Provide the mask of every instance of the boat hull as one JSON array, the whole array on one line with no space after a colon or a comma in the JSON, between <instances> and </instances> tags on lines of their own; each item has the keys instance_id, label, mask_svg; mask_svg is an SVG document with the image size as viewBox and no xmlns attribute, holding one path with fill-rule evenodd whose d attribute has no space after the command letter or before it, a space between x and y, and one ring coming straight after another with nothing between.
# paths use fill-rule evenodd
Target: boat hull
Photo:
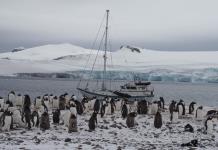
<instances>
[{"instance_id":1,"label":"boat hull","mask_svg":"<svg viewBox=\"0 0 218 150\"><path fill-rule=\"evenodd\" d=\"M143 100L152 101L153 97L152 95L130 95L125 93L115 94L115 92L107 90L105 91L100 90L92 91L87 90L89 89L84 89L78 88L76 89L79 90L82 95L87 97L90 98L97 97L99 99L104 99L105 97L116 98L128 98L130 100ZM120 94L127 95L129 96L123 96Z\"/></svg>"}]
</instances>

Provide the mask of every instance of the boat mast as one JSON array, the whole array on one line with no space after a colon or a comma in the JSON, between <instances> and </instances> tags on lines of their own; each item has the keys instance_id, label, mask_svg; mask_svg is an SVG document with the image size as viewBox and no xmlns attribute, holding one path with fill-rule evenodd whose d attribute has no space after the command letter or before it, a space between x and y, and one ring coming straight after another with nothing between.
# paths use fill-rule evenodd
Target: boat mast
<instances>
[{"instance_id":1,"label":"boat mast","mask_svg":"<svg viewBox=\"0 0 218 150\"><path fill-rule=\"evenodd\" d=\"M102 90L106 90L105 79L106 81L106 68L107 62L106 64L107 58L107 48L108 34L108 22L109 14L109 10L106 10L107 15L106 16L106 23L105 34L105 38L104 53L104 57L103 55L104 60L104 64L103 79L102 86Z\"/></svg>"}]
</instances>

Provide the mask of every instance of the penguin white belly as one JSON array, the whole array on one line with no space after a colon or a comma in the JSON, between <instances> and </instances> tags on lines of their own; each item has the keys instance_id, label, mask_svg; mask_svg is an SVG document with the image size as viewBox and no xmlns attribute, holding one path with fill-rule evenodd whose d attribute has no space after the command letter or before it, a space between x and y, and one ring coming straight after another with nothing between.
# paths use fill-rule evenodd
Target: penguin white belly
<instances>
[{"instance_id":1,"label":"penguin white belly","mask_svg":"<svg viewBox=\"0 0 218 150\"><path fill-rule=\"evenodd\" d=\"M58 110L59 106L59 100L57 99L53 99L52 102L52 106L53 108L57 108Z\"/></svg>"},{"instance_id":2,"label":"penguin white belly","mask_svg":"<svg viewBox=\"0 0 218 150\"><path fill-rule=\"evenodd\" d=\"M151 107L151 114L154 115L157 113L158 109L158 104L152 104Z\"/></svg>"},{"instance_id":3,"label":"penguin white belly","mask_svg":"<svg viewBox=\"0 0 218 150\"><path fill-rule=\"evenodd\" d=\"M90 101L91 103L90 102L91 107L90 105L90 110L94 110L94 105L96 100L95 99Z\"/></svg>"},{"instance_id":4,"label":"penguin white belly","mask_svg":"<svg viewBox=\"0 0 218 150\"><path fill-rule=\"evenodd\" d=\"M16 99L16 106L18 106L22 107L23 105L23 100L22 96L18 96Z\"/></svg>"},{"instance_id":5,"label":"penguin white belly","mask_svg":"<svg viewBox=\"0 0 218 150\"><path fill-rule=\"evenodd\" d=\"M111 115L111 106L112 105L108 104L105 109L105 114L107 115Z\"/></svg>"},{"instance_id":6,"label":"penguin white belly","mask_svg":"<svg viewBox=\"0 0 218 150\"><path fill-rule=\"evenodd\" d=\"M13 113L12 117L13 119L13 123L19 125L17 126L23 127L26 125L24 124L26 123L22 122L22 119L21 114L19 110L15 110Z\"/></svg>"},{"instance_id":7,"label":"penguin white belly","mask_svg":"<svg viewBox=\"0 0 218 150\"><path fill-rule=\"evenodd\" d=\"M77 116L77 111L75 107L71 107L70 110L71 114L75 114L73 115Z\"/></svg>"},{"instance_id":8,"label":"penguin white belly","mask_svg":"<svg viewBox=\"0 0 218 150\"><path fill-rule=\"evenodd\" d=\"M173 117L172 121L173 123L177 123L178 121L178 112L173 112Z\"/></svg>"},{"instance_id":9,"label":"penguin white belly","mask_svg":"<svg viewBox=\"0 0 218 150\"><path fill-rule=\"evenodd\" d=\"M65 112L63 120L64 120L64 124L67 128L69 125L69 121L71 114L70 110L69 110Z\"/></svg>"},{"instance_id":10,"label":"penguin white belly","mask_svg":"<svg viewBox=\"0 0 218 150\"><path fill-rule=\"evenodd\" d=\"M178 106L179 112L179 116L182 116L183 111L183 107L180 105Z\"/></svg>"},{"instance_id":11,"label":"penguin white belly","mask_svg":"<svg viewBox=\"0 0 218 150\"><path fill-rule=\"evenodd\" d=\"M84 103L85 108L84 113L87 113L89 110L89 103L87 102L88 103Z\"/></svg>"},{"instance_id":12,"label":"penguin white belly","mask_svg":"<svg viewBox=\"0 0 218 150\"><path fill-rule=\"evenodd\" d=\"M12 102L13 105L15 105L16 101L16 96L13 94L9 94L8 98L10 102Z\"/></svg>"},{"instance_id":13,"label":"penguin white belly","mask_svg":"<svg viewBox=\"0 0 218 150\"><path fill-rule=\"evenodd\" d=\"M10 131L10 127L12 122L12 117L10 116L5 116L5 120L4 121L5 123L3 127L2 126L2 131Z\"/></svg>"},{"instance_id":14,"label":"penguin white belly","mask_svg":"<svg viewBox=\"0 0 218 150\"><path fill-rule=\"evenodd\" d=\"M115 105L116 105L116 111L121 111L122 103L122 101L117 101Z\"/></svg>"},{"instance_id":15,"label":"penguin white belly","mask_svg":"<svg viewBox=\"0 0 218 150\"><path fill-rule=\"evenodd\" d=\"M36 102L35 107L38 108L42 105L42 100L40 99L36 99Z\"/></svg>"}]
</instances>

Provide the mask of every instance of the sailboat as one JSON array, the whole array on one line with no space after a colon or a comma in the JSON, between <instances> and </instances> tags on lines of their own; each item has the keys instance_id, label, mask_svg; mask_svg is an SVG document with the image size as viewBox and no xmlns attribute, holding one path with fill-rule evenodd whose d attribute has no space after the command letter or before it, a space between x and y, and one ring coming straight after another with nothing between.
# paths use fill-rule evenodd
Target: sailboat
<instances>
[{"instance_id":1,"label":"sailboat","mask_svg":"<svg viewBox=\"0 0 218 150\"><path fill-rule=\"evenodd\" d=\"M127 83L121 86L120 85L120 89L114 90L110 90L106 88L106 77L107 72L106 70L107 64L107 60L108 40L108 26L109 10L106 10L106 23L105 32L104 54L103 56L104 62L103 77L101 89L91 89L87 87L83 88L78 87L77 89L82 95L86 97L91 98L95 97L99 99L104 99L105 97L116 98L127 98L130 100L145 100L143 99L149 100L151 101L154 96L154 89L150 87L151 83L149 82L141 81L139 80L132 82Z\"/></svg>"}]
</instances>

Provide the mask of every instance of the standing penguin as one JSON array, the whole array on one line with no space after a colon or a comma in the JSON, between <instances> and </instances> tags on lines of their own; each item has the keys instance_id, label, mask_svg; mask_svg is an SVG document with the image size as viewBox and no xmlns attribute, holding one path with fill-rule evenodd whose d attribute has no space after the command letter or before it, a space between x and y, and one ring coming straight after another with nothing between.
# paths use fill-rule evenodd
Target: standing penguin
<instances>
[{"instance_id":1,"label":"standing penguin","mask_svg":"<svg viewBox=\"0 0 218 150\"><path fill-rule=\"evenodd\" d=\"M81 103L82 102L80 102L77 100L73 101L75 102L77 112L80 116L83 112L83 107Z\"/></svg>"},{"instance_id":2,"label":"standing penguin","mask_svg":"<svg viewBox=\"0 0 218 150\"><path fill-rule=\"evenodd\" d=\"M89 130L91 131L95 130L97 123L97 113L95 112L94 111L90 119L89 120L88 127L89 125Z\"/></svg>"},{"instance_id":3,"label":"standing penguin","mask_svg":"<svg viewBox=\"0 0 218 150\"><path fill-rule=\"evenodd\" d=\"M122 114L122 118L126 118L128 114L128 109L126 103L127 102L125 102L122 107L121 114Z\"/></svg>"},{"instance_id":4,"label":"standing penguin","mask_svg":"<svg viewBox=\"0 0 218 150\"><path fill-rule=\"evenodd\" d=\"M44 131L45 130L49 129L50 127L49 116L48 112L44 112L41 116L40 121L40 129Z\"/></svg>"},{"instance_id":5,"label":"standing penguin","mask_svg":"<svg viewBox=\"0 0 218 150\"><path fill-rule=\"evenodd\" d=\"M100 109L100 103L99 99L96 99L94 105L94 112L98 113Z\"/></svg>"},{"instance_id":6,"label":"standing penguin","mask_svg":"<svg viewBox=\"0 0 218 150\"><path fill-rule=\"evenodd\" d=\"M16 106L20 108L24 107L23 106L23 96L20 94L19 93L16 97Z\"/></svg>"},{"instance_id":7,"label":"standing penguin","mask_svg":"<svg viewBox=\"0 0 218 150\"><path fill-rule=\"evenodd\" d=\"M199 106L196 111L196 116L195 114L196 120L200 121L203 120L204 117L203 112L203 106Z\"/></svg>"},{"instance_id":8,"label":"standing penguin","mask_svg":"<svg viewBox=\"0 0 218 150\"><path fill-rule=\"evenodd\" d=\"M24 117L25 119L26 124L27 122L28 128L29 130L31 127L31 121L30 123L31 119L31 111L30 107L31 105L31 101L29 95L25 95L24 98L24 105L23 110L22 121Z\"/></svg>"},{"instance_id":9,"label":"standing penguin","mask_svg":"<svg viewBox=\"0 0 218 150\"><path fill-rule=\"evenodd\" d=\"M213 133L213 118L211 117L207 117L206 121L204 123L206 133L211 134Z\"/></svg>"},{"instance_id":10,"label":"standing penguin","mask_svg":"<svg viewBox=\"0 0 218 150\"><path fill-rule=\"evenodd\" d=\"M138 103L139 107L140 114L147 114L148 110L148 104L146 100L141 100L143 101L140 101L139 105Z\"/></svg>"},{"instance_id":11,"label":"standing penguin","mask_svg":"<svg viewBox=\"0 0 218 150\"><path fill-rule=\"evenodd\" d=\"M158 105L157 101L155 101L151 104L150 109L150 114L155 115L157 113L158 109Z\"/></svg>"},{"instance_id":12,"label":"standing penguin","mask_svg":"<svg viewBox=\"0 0 218 150\"><path fill-rule=\"evenodd\" d=\"M55 124L59 124L60 120L60 111L61 110L57 109L56 110L52 112L53 116L53 123Z\"/></svg>"},{"instance_id":13,"label":"standing penguin","mask_svg":"<svg viewBox=\"0 0 218 150\"><path fill-rule=\"evenodd\" d=\"M66 100L64 96L65 95L61 95L59 98L59 108L60 110L64 110L65 109L66 101Z\"/></svg>"},{"instance_id":14,"label":"standing penguin","mask_svg":"<svg viewBox=\"0 0 218 150\"><path fill-rule=\"evenodd\" d=\"M14 91L11 91L8 95L8 104L10 104L9 107L11 107L15 106L16 100L16 96Z\"/></svg>"},{"instance_id":15,"label":"standing penguin","mask_svg":"<svg viewBox=\"0 0 218 150\"><path fill-rule=\"evenodd\" d=\"M154 121L154 127L157 128L161 128L162 126L162 116L160 112L158 111L155 116Z\"/></svg>"},{"instance_id":16,"label":"standing penguin","mask_svg":"<svg viewBox=\"0 0 218 150\"><path fill-rule=\"evenodd\" d=\"M174 113L176 109L176 105L175 107L176 103L173 99L169 106L170 117L170 121L174 120L173 119L173 113Z\"/></svg>"},{"instance_id":17,"label":"standing penguin","mask_svg":"<svg viewBox=\"0 0 218 150\"><path fill-rule=\"evenodd\" d=\"M59 109L59 100L57 96L54 96L52 99L52 108L55 109Z\"/></svg>"},{"instance_id":18,"label":"standing penguin","mask_svg":"<svg viewBox=\"0 0 218 150\"><path fill-rule=\"evenodd\" d=\"M185 107L183 99L182 101L181 99L177 105L176 109L178 110L179 114L179 116L181 116L185 115Z\"/></svg>"},{"instance_id":19,"label":"standing penguin","mask_svg":"<svg viewBox=\"0 0 218 150\"><path fill-rule=\"evenodd\" d=\"M72 113L69 120L68 133L75 132L77 132L78 131L77 126L77 117L73 114Z\"/></svg>"},{"instance_id":20,"label":"standing penguin","mask_svg":"<svg viewBox=\"0 0 218 150\"><path fill-rule=\"evenodd\" d=\"M3 109L5 104L4 102L4 98L0 97L0 109Z\"/></svg>"},{"instance_id":21,"label":"standing penguin","mask_svg":"<svg viewBox=\"0 0 218 150\"><path fill-rule=\"evenodd\" d=\"M189 106L189 114L192 114L194 112L195 108L195 106L196 102L191 102Z\"/></svg>"},{"instance_id":22,"label":"standing penguin","mask_svg":"<svg viewBox=\"0 0 218 150\"><path fill-rule=\"evenodd\" d=\"M42 105L42 101L41 96L39 96L35 98L35 100L34 104L36 109L37 109Z\"/></svg>"},{"instance_id":23,"label":"standing penguin","mask_svg":"<svg viewBox=\"0 0 218 150\"><path fill-rule=\"evenodd\" d=\"M3 114L2 119L2 131L11 131L9 130L13 128L13 125L12 112L6 110Z\"/></svg>"},{"instance_id":24,"label":"standing penguin","mask_svg":"<svg viewBox=\"0 0 218 150\"><path fill-rule=\"evenodd\" d=\"M136 123L135 122L135 118L137 115L137 113L136 112L132 112L128 114L127 117L126 123L128 128L134 127Z\"/></svg>"},{"instance_id":25,"label":"standing penguin","mask_svg":"<svg viewBox=\"0 0 218 150\"><path fill-rule=\"evenodd\" d=\"M101 106L100 115L101 113L101 118L104 116L106 107L107 107L107 105L105 101L103 101Z\"/></svg>"},{"instance_id":26,"label":"standing penguin","mask_svg":"<svg viewBox=\"0 0 218 150\"><path fill-rule=\"evenodd\" d=\"M39 115L37 111L36 110L32 112L31 117L32 126L35 127L39 127Z\"/></svg>"},{"instance_id":27,"label":"standing penguin","mask_svg":"<svg viewBox=\"0 0 218 150\"><path fill-rule=\"evenodd\" d=\"M115 102L113 98L112 98L110 102L111 108L111 114L113 114L116 108Z\"/></svg>"},{"instance_id":28,"label":"standing penguin","mask_svg":"<svg viewBox=\"0 0 218 150\"><path fill-rule=\"evenodd\" d=\"M164 109L165 109L165 101L163 97L158 98L160 99L161 104L161 108Z\"/></svg>"},{"instance_id":29,"label":"standing penguin","mask_svg":"<svg viewBox=\"0 0 218 150\"><path fill-rule=\"evenodd\" d=\"M122 105L122 100L121 99L117 99L115 103L116 107L116 111L121 111Z\"/></svg>"}]
</instances>

